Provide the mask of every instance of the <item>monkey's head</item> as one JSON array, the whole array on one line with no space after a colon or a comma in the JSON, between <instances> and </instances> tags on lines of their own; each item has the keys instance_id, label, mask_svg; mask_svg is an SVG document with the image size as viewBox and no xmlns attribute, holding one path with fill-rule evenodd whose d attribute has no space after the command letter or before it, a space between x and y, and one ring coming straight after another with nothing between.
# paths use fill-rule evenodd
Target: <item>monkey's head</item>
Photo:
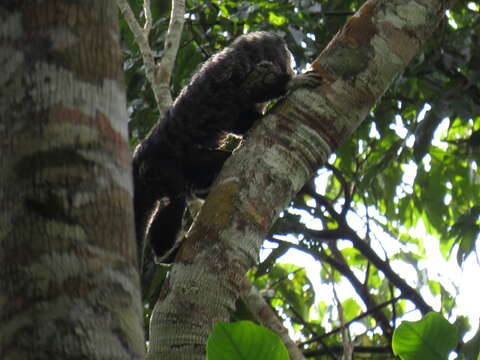
<instances>
[{"instance_id":1,"label":"monkey's head","mask_svg":"<svg viewBox=\"0 0 480 360\"><path fill-rule=\"evenodd\" d=\"M278 35L273 33L263 31L259 31L244 35L238 38L232 43L232 47L243 50L248 56L253 63L257 63L261 61L270 61L275 64L278 65L282 72L288 74L292 77L295 75L292 66L292 55L284 39Z\"/></svg>"}]
</instances>

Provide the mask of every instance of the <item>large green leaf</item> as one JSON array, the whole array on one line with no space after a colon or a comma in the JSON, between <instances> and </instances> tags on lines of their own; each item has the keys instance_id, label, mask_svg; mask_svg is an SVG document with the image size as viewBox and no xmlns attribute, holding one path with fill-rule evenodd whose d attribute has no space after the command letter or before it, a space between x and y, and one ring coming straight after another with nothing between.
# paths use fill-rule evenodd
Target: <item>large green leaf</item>
<instances>
[{"instance_id":1,"label":"large green leaf","mask_svg":"<svg viewBox=\"0 0 480 360\"><path fill-rule=\"evenodd\" d=\"M395 354L399 356L403 360L446 360L450 351L454 349L457 343L457 330L455 326L451 324L438 313L431 312L420 320L415 322L405 321L396 329L393 336L392 347Z\"/></svg>"},{"instance_id":2,"label":"large green leaf","mask_svg":"<svg viewBox=\"0 0 480 360\"><path fill-rule=\"evenodd\" d=\"M249 360L253 359L272 360L289 360L288 352L278 336L269 330L253 323L249 321L242 321L233 323L217 323L209 338L207 345L207 360Z\"/></svg>"}]
</instances>

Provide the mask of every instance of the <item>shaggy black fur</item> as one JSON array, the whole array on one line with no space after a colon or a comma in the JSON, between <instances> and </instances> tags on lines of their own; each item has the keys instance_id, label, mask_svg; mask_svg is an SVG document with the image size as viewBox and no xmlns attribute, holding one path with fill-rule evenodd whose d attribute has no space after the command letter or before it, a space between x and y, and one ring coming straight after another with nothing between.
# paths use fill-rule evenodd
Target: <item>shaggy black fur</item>
<instances>
[{"instance_id":1,"label":"shaggy black fur","mask_svg":"<svg viewBox=\"0 0 480 360\"><path fill-rule=\"evenodd\" d=\"M213 56L201 66L161 120L135 150L133 161L135 222L139 256L143 254L143 239L146 232L156 257L164 255L174 244L182 225L182 219L187 200L195 196L203 198L226 160L231 153L217 149L222 137L227 133L244 134L261 115L258 109L260 103L282 96L287 92L287 84L293 75L290 62L291 55L283 39L275 34L264 32L254 32L237 38L231 45ZM168 204L156 211L157 201L168 197Z\"/></svg>"}]
</instances>

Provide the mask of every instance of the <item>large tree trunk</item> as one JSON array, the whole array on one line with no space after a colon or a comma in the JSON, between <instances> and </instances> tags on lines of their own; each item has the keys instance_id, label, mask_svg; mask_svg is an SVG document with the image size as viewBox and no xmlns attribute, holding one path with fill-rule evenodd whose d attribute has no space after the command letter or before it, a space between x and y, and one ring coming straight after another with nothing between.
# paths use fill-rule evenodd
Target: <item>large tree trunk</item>
<instances>
[{"instance_id":1,"label":"large tree trunk","mask_svg":"<svg viewBox=\"0 0 480 360\"><path fill-rule=\"evenodd\" d=\"M400 73L433 32L443 15L447 2L443 0L369 0L347 23L313 64L313 69L323 80L322 86L315 89L300 89L293 92L273 109L250 134L244 146L232 156L226 164L198 217L165 284L151 319L149 359L203 359L208 335L216 321L228 321L238 295L240 280L257 257L262 240L283 208L333 151L355 131L371 107L383 94L396 75Z\"/></svg>"},{"instance_id":2,"label":"large tree trunk","mask_svg":"<svg viewBox=\"0 0 480 360\"><path fill-rule=\"evenodd\" d=\"M142 314L136 260L131 199L132 190L127 132L127 117L118 34L117 9L113 1L28 0L0 1L0 63L2 67L0 78L0 216L0 359L141 359L144 352Z\"/></svg>"}]
</instances>

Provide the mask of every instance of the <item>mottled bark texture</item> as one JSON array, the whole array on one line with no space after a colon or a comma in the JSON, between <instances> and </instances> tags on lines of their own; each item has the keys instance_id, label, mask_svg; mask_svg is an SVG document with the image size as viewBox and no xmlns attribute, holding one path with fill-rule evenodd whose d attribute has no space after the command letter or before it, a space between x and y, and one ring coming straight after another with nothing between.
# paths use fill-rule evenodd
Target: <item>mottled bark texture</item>
<instances>
[{"instance_id":1,"label":"mottled bark texture","mask_svg":"<svg viewBox=\"0 0 480 360\"><path fill-rule=\"evenodd\" d=\"M0 2L0 125L0 293L0 359L143 359L144 349L142 315L134 238L130 160L127 138L127 115L118 35L117 10L113 1L24 0Z\"/></svg>"},{"instance_id":2,"label":"mottled bark texture","mask_svg":"<svg viewBox=\"0 0 480 360\"><path fill-rule=\"evenodd\" d=\"M313 71L323 79L323 84L315 89L298 89L290 94L256 125L243 146L226 163L179 254L153 313L151 323L151 337L149 358L188 359L203 359L208 335L215 322L228 320L238 295L240 281L257 256L261 242L282 209L333 151L355 131L371 107L383 94L396 75L403 70L410 60L430 36L443 15L445 0L369 0L347 23L313 64Z\"/></svg>"}]
</instances>

